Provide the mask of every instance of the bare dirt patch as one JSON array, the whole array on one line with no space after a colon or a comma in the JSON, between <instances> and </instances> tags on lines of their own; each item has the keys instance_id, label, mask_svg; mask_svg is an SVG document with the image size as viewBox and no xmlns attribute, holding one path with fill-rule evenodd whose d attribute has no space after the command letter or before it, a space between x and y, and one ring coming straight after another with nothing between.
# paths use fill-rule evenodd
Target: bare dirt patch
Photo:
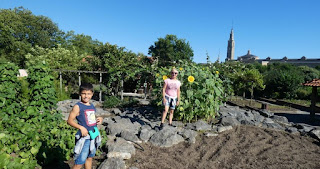
<instances>
[{"instance_id":1,"label":"bare dirt patch","mask_svg":"<svg viewBox=\"0 0 320 169\"><path fill-rule=\"evenodd\" d=\"M290 134L286 132L260 128L249 126L239 126L231 130L218 135L217 137L211 137L199 136L195 144L181 143L169 148L162 148L150 145L150 143L142 144L144 151L136 149L136 153L130 160L126 161L126 166L134 166L140 169L146 169L163 168L161 169L172 168L186 169L193 168L266 168L320 168L320 145L318 141L310 137Z\"/></svg>"}]
</instances>

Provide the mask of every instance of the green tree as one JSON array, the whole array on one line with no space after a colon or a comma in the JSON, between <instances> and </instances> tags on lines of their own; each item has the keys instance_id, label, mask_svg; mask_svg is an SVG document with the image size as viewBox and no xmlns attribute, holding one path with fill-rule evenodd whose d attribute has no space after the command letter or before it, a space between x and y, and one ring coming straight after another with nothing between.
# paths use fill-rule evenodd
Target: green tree
<instances>
[{"instance_id":1,"label":"green tree","mask_svg":"<svg viewBox=\"0 0 320 169\"><path fill-rule=\"evenodd\" d=\"M74 31L69 31L63 35L63 39L65 39L65 43L61 46L70 50L74 49L78 51L79 54L92 55L93 55L94 48L95 48L104 44L103 43L97 40L93 40L91 36L82 34L75 34Z\"/></svg>"},{"instance_id":2,"label":"green tree","mask_svg":"<svg viewBox=\"0 0 320 169\"><path fill-rule=\"evenodd\" d=\"M178 39L176 35L166 35L166 37L164 38L158 38L158 40L154 44L149 47L149 54L158 59L158 62L159 66L169 66L174 65L174 62L178 62L180 60L189 61L187 62L192 62L193 58L193 51L189 44L189 42L186 42L185 39Z\"/></svg>"},{"instance_id":3,"label":"green tree","mask_svg":"<svg viewBox=\"0 0 320 169\"><path fill-rule=\"evenodd\" d=\"M59 45L57 47L53 48L45 48L38 46L31 48L29 53L25 56L26 58L26 66L28 67L33 66L39 64L39 62L43 62L47 64L49 68L54 69L59 69L76 70L81 66L82 62L81 62L85 55L79 55L77 50L73 49L70 50L63 48Z\"/></svg>"},{"instance_id":4,"label":"green tree","mask_svg":"<svg viewBox=\"0 0 320 169\"><path fill-rule=\"evenodd\" d=\"M300 87L304 80L304 77L301 71L299 71L296 67L289 64L273 64L269 66L268 67L268 71L264 74L265 76L264 80L266 85L265 94L266 95L270 97L277 98L294 98L296 95L297 90Z\"/></svg>"},{"instance_id":5,"label":"green tree","mask_svg":"<svg viewBox=\"0 0 320 169\"><path fill-rule=\"evenodd\" d=\"M88 61L86 67L98 69L103 71L107 71L108 73L104 75L103 79L107 79L107 86L110 90L108 91L111 93L117 94L120 88L122 79L125 82L131 79L139 79L141 73L145 70L148 65L144 65L145 57L137 56L134 52L129 51L124 47L119 47L116 45L112 45L107 43L96 47L93 52L94 56L86 59Z\"/></svg>"},{"instance_id":6,"label":"green tree","mask_svg":"<svg viewBox=\"0 0 320 169\"><path fill-rule=\"evenodd\" d=\"M62 32L58 28L56 24L52 22L52 20L47 17L43 16L36 16L30 11L21 7L12 9L1 9L0 12L0 58L11 61L15 63L20 67L24 67L25 56L31 49L33 47L37 45L44 48L50 48L55 46L61 40L60 36Z\"/></svg>"},{"instance_id":7,"label":"green tree","mask_svg":"<svg viewBox=\"0 0 320 169\"><path fill-rule=\"evenodd\" d=\"M320 74L320 71L314 68L313 68L306 66L299 66L298 68L302 73L304 76L304 82L311 81L311 80L319 78Z\"/></svg>"}]
</instances>

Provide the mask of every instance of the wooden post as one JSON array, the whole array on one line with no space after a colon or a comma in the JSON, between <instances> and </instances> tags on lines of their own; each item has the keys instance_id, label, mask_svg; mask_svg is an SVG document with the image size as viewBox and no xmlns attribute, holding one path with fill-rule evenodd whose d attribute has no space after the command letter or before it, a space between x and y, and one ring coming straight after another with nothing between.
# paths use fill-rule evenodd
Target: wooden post
<instances>
[{"instance_id":1,"label":"wooden post","mask_svg":"<svg viewBox=\"0 0 320 169\"><path fill-rule=\"evenodd\" d=\"M144 86L144 91L145 95L144 99L148 98L147 97L147 83L145 81Z\"/></svg>"},{"instance_id":2,"label":"wooden post","mask_svg":"<svg viewBox=\"0 0 320 169\"><path fill-rule=\"evenodd\" d=\"M317 87L315 86L313 86L312 89L311 101L311 105L310 106L311 110L310 114L311 118L314 118L315 116L316 103L317 95Z\"/></svg>"},{"instance_id":3,"label":"wooden post","mask_svg":"<svg viewBox=\"0 0 320 169\"><path fill-rule=\"evenodd\" d=\"M100 73L100 89L99 98L99 102L102 102L102 88L101 90L102 86L102 73Z\"/></svg>"},{"instance_id":4,"label":"wooden post","mask_svg":"<svg viewBox=\"0 0 320 169\"><path fill-rule=\"evenodd\" d=\"M122 78L121 83L121 100L123 100L123 85L124 83Z\"/></svg>"},{"instance_id":5,"label":"wooden post","mask_svg":"<svg viewBox=\"0 0 320 169\"><path fill-rule=\"evenodd\" d=\"M81 74L82 73L78 72L79 84L79 88L81 85ZM81 99L80 92L79 94L79 99Z\"/></svg>"},{"instance_id":6,"label":"wooden post","mask_svg":"<svg viewBox=\"0 0 320 169\"><path fill-rule=\"evenodd\" d=\"M60 82L60 93L62 96L62 72L60 70L59 74Z\"/></svg>"}]
</instances>

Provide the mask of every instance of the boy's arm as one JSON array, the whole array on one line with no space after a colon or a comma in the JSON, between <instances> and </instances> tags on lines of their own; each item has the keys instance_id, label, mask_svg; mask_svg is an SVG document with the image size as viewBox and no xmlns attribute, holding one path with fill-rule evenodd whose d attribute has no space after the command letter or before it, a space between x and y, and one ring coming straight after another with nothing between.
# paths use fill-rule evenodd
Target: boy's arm
<instances>
[{"instance_id":1,"label":"boy's arm","mask_svg":"<svg viewBox=\"0 0 320 169\"><path fill-rule=\"evenodd\" d=\"M87 136L88 134L88 132L86 128L78 124L74 121L77 115L78 116L80 112L80 109L78 105L75 105L69 115L67 122L69 125L75 128L80 129L82 136Z\"/></svg>"}]
</instances>

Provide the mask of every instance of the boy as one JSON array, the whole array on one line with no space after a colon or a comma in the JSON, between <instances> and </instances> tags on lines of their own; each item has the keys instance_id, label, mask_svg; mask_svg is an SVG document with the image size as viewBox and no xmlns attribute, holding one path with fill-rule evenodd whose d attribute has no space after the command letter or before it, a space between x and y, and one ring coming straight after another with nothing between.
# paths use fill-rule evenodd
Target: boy
<instances>
[{"instance_id":1,"label":"boy","mask_svg":"<svg viewBox=\"0 0 320 169\"><path fill-rule=\"evenodd\" d=\"M73 108L69 115L67 123L73 127L79 129L76 135L76 143L74 151L75 155L74 160L75 158L75 164L72 169L80 169L84 163L85 165L85 169L92 169L92 159L95 155L96 150L100 144L101 140L100 134L95 138L90 138L89 131L94 132L99 132L94 130L97 125L102 123L102 117L95 118L95 112L96 110L93 104L90 104L90 101L93 95L93 88L92 84L82 84L80 87L79 93L81 97L81 101L77 103ZM78 124L73 120L77 118Z\"/></svg>"}]
</instances>

